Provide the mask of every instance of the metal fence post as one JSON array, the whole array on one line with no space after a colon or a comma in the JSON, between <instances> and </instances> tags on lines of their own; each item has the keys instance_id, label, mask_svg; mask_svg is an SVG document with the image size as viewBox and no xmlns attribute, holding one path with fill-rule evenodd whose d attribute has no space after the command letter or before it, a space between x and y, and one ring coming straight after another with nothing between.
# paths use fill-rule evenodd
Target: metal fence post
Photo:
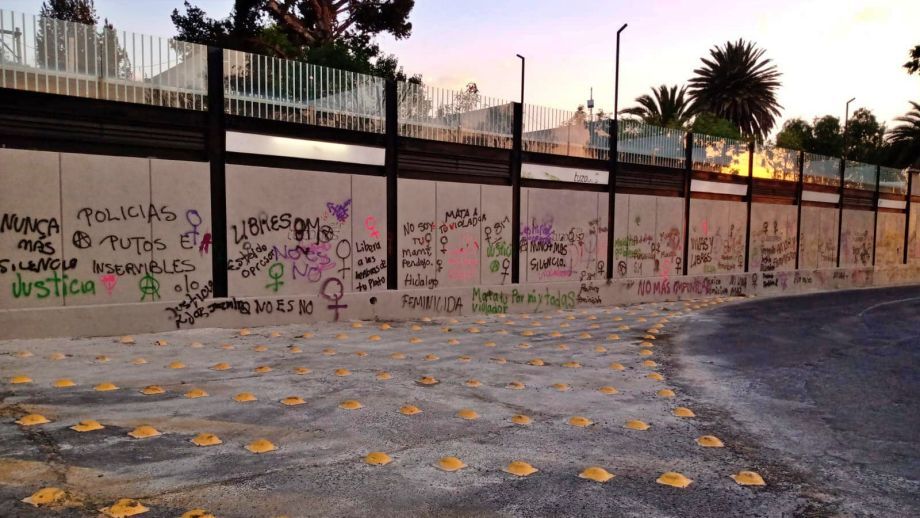
<instances>
[{"instance_id":1,"label":"metal fence post","mask_svg":"<svg viewBox=\"0 0 920 518\"><path fill-rule=\"evenodd\" d=\"M512 248L511 281L515 284L520 283L520 248L521 220L520 216L521 194L522 145L523 107L523 103L515 102L513 106L513 135L510 170L512 193Z\"/></svg>"},{"instance_id":2,"label":"metal fence post","mask_svg":"<svg viewBox=\"0 0 920 518\"><path fill-rule=\"evenodd\" d=\"M876 165L876 178L874 196L873 200L874 210L873 244L872 251L872 266L874 267L876 263L876 258L877 254L876 250L877 242L879 205L880 197L880 171L881 173L880 165Z\"/></svg>"},{"instance_id":3,"label":"metal fence post","mask_svg":"<svg viewBox=\"0 0 920 518\"><path fill-rule=\"evenodd\" d=\"M686 276L688 274L689 260L690 219L691 193L693 165L693 149L694 137L692 132L687 132L685 139L685 167L683 183L684 205L683 255L682 274Z\"/></svg>"},{"instance_id":4,"label":"metal fence post","mask_svg":"<svg viewBox=\"0 0 920 518\"><path fill-rule=\"evenodd\" d=\"M841 263L841 248L842 226L845 187L845 174L846 160L843 156L840 163L839 191L838 210L837 248L836 261L836 267L839 268Z\"/></svg>"},{"instance_id":5,"label":"metal fence post","mask_svg":"<svg viewBox=\"0 0 920 518\"><path fill-rule=\"evenodd\" d=\"M609 280L613 279L615 235L614 231L615 227L616 189L616 185L618 169L618 118L609 119L609 140L608 145L609 149L608 172L608 234L606 256L606 278Z\"/></svg>"},{"instance_id":6,"label":"metal fence post","mask_svg":"<svg viewBox=\"0 0 920 518\"><path fill-rule=\"evenodd\" d=\"M397 280L399 251L398 244L398 181L398 105L397 84L396 80L388 79L385 83L385 163L386 185L387 237L387 290L394 290L398 288Z\"/></svg>"},{"instance_id":7,"label":"metal fence post","mask_svg":"<svg viewBox=\"0 0 920 518\"><path fill-rule=\"evenodd\" d=\"M211 248L213 295L216 298L228 296L228 275L227 266L228 258L227 225L226 160L226 146L223 71L223 49L215 47L207 47L208 122L207 135L207 154L210 166L210 199L212 228L211 233Z\"/></svg>"},{"instance_id":8,"label":"metal fence post","mask_svg":"<svg viewBox=\"0 0 920 518\"><path fill-rule=\"evenodd\" d=\"M907 185L906 208L905 219L905 231L903 251L903 264L908 264L909 259L908 246L909 246L911 217L912 199L912 190L914 173L910 168L907 171L908 176Z\"/></svg>"},{"instance_id":9,"label":"metal fence post","mask_svg":"<svg viewBox=\"0 0 920 518\"><path fill-rule=\"evenodd\" d=\"M795 268L797 271L800 266L800 247L802 210L802 206L804 187L804 169L805 155L804 151L799 151L798 156L798 178L796 194L797 212L796 239Z\"/></svg>"},{"instance_id":10,"label":"metal fence post","mask_svg":"<svg viewBox=\"0 0 920 518\"><path fill-rule=\"evenodd\" d=\"M751 225L752 206L753 196L753 168L755 148L755 143L752 139L748 146L749 156L749 169L747 185L747 214L745 232L745 247L744 270L746 274L749 270L750 247Z\"/></svg>"}]
</instances>

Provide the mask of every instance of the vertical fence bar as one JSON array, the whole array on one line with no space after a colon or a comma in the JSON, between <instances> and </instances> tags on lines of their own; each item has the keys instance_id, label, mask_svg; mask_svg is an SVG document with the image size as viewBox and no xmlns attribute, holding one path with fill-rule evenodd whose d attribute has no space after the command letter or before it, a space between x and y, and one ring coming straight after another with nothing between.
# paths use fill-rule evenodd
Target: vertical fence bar
<instances>
[{"instance_id":1,"label":"vertical fence bar","mask_svg":"<svg viewBox=\"0 0 920 518\"><path fill-rule=\"evenodd\" d=\"M520 283L520 242L521 224L520 217L522 152L523 104L519 102L513 102L513 122L511 163L512 211L512 284Z\"/></svg>"},{"instance_id":2,"label":"vertical fence bar","mask_svg":"<svg viewBox=\"0 0 920 518\"><path fill-rule=\"evenodd\" d=\"M905 222L905 230L903 252L903 264L908 264L909 258L908 248L909 244L911 219L912 194L913 180L914 174L912 170L908 168L907 171L907 188Z\"/></svg>"},{"instance_id":3,"label":"vertical fence bar","mask_svg":"<svg viewBox=\"0 0 920 518\"><path fill-rule=\"evenodd\" d=\"M694 133L688 131L686 135L685 154L686 159L685 164L683 183L684 206L683 221L684 225L683 234L683 250L682 273L685 277L688 273L689 258L690 224L691 190L692 183L693 161Z\"/></svg>"},{"instance_id":4,"label":"vertical fence bar","mask_svg":"<svg viewBox=\"0 0 920 518\"><path fill-rule=\"evenodd\" d=\"M398 262L395 258L399 257L397 212L398 194L398 108L397 83L394 79L388 79L385 84L385 140L386 144L385 151L386 188L387 198L387 290L394 290L398 288L397 278L398 272Z\"/></svg>"},{"instance_id":5,"label":"vertical fence bar","mask_svg":"<svg viewBox=\"0 0 920 518\"><path fill-rule=\"evenodd\" d=\"M804 167L805 155L804 151L799 151L798 156L798 177L796 193L797 212L796 239L795 268L798 271L800 262L801 230L802 206L804 187Z\"/></svg>"},{"instance_id":6,"label":"vertical fence bar","mask_svg":"<svg viewBox=\"0 0 920 518\"><path fill-rule=\"evenodd\" d=\"M845 182L845 175L846 161L845 157L842 157L840 162L839 183L838 194L839 192L838 209L837 247L836 260L836 267L839 268L841 264L841 248L842 224L844 204Z\"/></svg>"},{"instance_id":7,"label":"vertical fence bar","mask_svg":"<svg viewBox=\"0 0 920 518\"><path fill-rule=\"evenodd\" d=\"M212 264L213 293L215 298L228 297L228 283L227 262L228 252L227 237L226 162L226 149L223 74L223 48L207 47L208 120L207 151L210 164L210 185L212 236L211 252Z\"/></svg>"},{"instance_id":8,"label":"vertical fence bar","mask_svg":"<svg viewBox=\"0 0 920 518\"><path fill-rule=\"evenodd\" d=\"M608 216L607 221L608 231L608 235L606 251L606 277L609 282L613 277L613 271L615 236L616 184L617 183L618 163L618 119L616 116L609 120L608 132L610 136L608 145L609 149L608 166Z\"/></svg>"},{"instance_id":9,"label":"vertical fence bar","mask_svg":"<svg viewBox=\"0 0 920 518\"><path fill-rule=\"evenodd\" d=\"M874 216L873 234L872 259L872 266L875 267L877 254L876 251L878 226L878 219L880 195L880 184L881 166L876 164L876 180L873 200Z\"/></svg>"},{"instance_id":10,"label":"vertical fence bar","mask_svg":"<svg viewBox=\"0 0 920 518\"><path fill-rule=\"evenodd\" d=\"M748 164L749 168L747 186L747 214L745 230L745 249L744 272L749 272L750 244L752 207L753 197L753 170L755 147L755 142L751 141L748 146L749 159Z\"/></svg>"}]
</instances>

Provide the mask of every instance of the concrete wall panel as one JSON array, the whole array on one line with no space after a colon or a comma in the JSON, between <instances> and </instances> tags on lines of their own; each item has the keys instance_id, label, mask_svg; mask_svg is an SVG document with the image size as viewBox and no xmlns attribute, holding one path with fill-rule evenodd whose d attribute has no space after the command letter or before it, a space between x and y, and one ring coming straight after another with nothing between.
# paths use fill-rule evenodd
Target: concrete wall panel
<instances>
[{"instance_id":1,"label":"concrete wall panel","mask_svg":"<svg viewBox=\"0 0 920 518\"><path fill-rule=\"evenodd\" d=\"M522 203L526 216L522 218L521 239L523 268L522 279L534 283L579 280L586 276L596 276L599 267L603 268L604 254L599 256L597 250L600 219L600 197L597 193L581 191L566 191L529 188L522 190Z\"/></svg>"},{"instance_id":2,"label":"concrete wall panel","mask_svg":"<svg viewBox=\"0 0 920 518\"><path fill-rule=\"evenodd\" d=\"M61 278L65 271L70 276L75 259L63 262L63 246L64 236L61 225L61 216L59 155L55 153L6 149L0 149L0 308L48 307L63 304L63 297L54 295L55 278Z\"/></svg>"},{"instance_id":3,"label":"concrete wall panel","mask_svg":"<svg viewBox=\"0 0 920 518\"><path fill-rule=\"evenodd\" d=\"M481 223L486 216L481 209L481 193L479 185L449 182L437 182L435 186L436 210L435 253L439 286L444 287L467 286L480 284L481 264Z\"/></svg>"},{"instance_id":4,"label":"concrete wall panel","mask_svg":"<svg viewBox=\"0 0 920 518\"><path fill-rule=\"evenodd\" d=\"M914 264L920 263L920 203L912 203L911 206L909 234L908 239L908 264Z\"/></svg>"},{"instance_id":5,"label":"concrete wall panel","mask_svg":"<svg viewBox=\"0 0 920 518\"><path fill-rule=\"evenodd\" d=\"M399 254L398 287L402 289L419 289L424 288L433 289L438 286L437 268L435 251L436 247L435 225L436 219L436 204L435 183L420 180L398 179L398 199L402 201L397 205Z\"/></svg>"},{"instance_id":6,"label":"concrete wall panel","mask_svg":"<svg viewBox=\"0 0 920 518\"><path fill-rule=\"evenodd\" d=\"M836 268L838 217L838 209L829 207L803 206L801 210L801 231L799 241L799 269L805 269Z\"/></svg>"},{"instance_id":7,"label":"concrete wall panel","mask_svg":"<svg viewBox=\"0 0 920 518\"><path fill-rule=\"evenodd\" d=\"M618 278L629 277L643 277L679 275L682 267L682 242L683 198L618 194L616 227L618 233L615 243L615 261L614 276Z\"/></svg>"},{"instance_id":8,"label":"concrete wall panel","mask_svg":"<svg viewBox=\"0 0 920 518\"><path fill-rule=\"evenodd\" d=\"M795 269L796 243L797 207L793 205L782 205L758 203L752 205L749 271L754 272L786 271Z\"/></svg>"},{"instance_id":9,"label":"concrete wall panel","mask_svg":"<svg viewBox=\"0 0 920 518\"><path fill-rule=\"evenodd\" d=\"M693 274L707 274L743 272L744 267L746 211L746 203L720 200L691 199L690 221L689 272Z\"/></svg>"},{"instance_id":10,"label":"concrete wall panel","mask_svg":"<svg viewBox=\"0 0 920 518\"><path fill-rule=\"evenodd\" d=\"M890 265L901 264L903 260L905 214L885 212L879 212L877 225L876 254L876 265Z\"/></svg>"},{"instance_id":11,"label":"concrete wall panel","mask_svg":"<svg viewBox=\"0 0 920 518\"><path fill-rule=\"evenodd\" d=\"M481 283L485 285L502 285L511 283L512 231L511 221L512 191L511 187L481 185L481 209L486 218L481 225Z\"/></svg>"},{"instance_id":12,"label":"concrete wall panel","mask_svg":"<svg viewBox=\"0 0 920 518\"><path fill-rule=\"evenodd\" d=\"M874 225L874 213L870 211L844 209L843 213L841 234L840 267L851 266L863 267L872 265Z\"/></svg>"},{"instance_id":13,"label":"concrete wall panel","mask_svg":"<svg viewBox=\"0 0 920 518\"><path fill-rule=\"evenodd\" d=\"M353 216L353 228L351 254L353 273L352 287L354 291L377 291L386 289L387 249L386 178L355 175L350 178L352 182ZM340 249L343 256L345 248L343 244Z\"/></svg>"}]
</instances>

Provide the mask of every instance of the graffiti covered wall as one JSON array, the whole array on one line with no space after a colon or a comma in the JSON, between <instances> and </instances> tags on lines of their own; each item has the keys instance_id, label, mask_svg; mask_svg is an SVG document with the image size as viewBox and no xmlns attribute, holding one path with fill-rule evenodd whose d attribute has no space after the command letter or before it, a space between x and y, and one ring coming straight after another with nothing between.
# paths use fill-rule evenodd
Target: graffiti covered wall
<instances>
[{"instance_id":1,"label":"graffiti covered wall","mask_svg":"<svg viewBox=\"0 0 920 518\"><path fill-rule=\"evenodd\" d=\"M908 258L909 262L920 260L920 203L912 203L910 214L908 244Z\"/></svg>"},{"instance_id":2,"label":"graffiti covered wall","mask_svg":"<svg viewBox=\"0 0 920 518\"><path fill-rule=\"evenodd\" d=\"M753 272L760 271L766 272L791 270L795 270L796 245L797 207L793 205L783 205L760 203L753 203L751 211L751 225L749 270Z\"/></svg>"},{"instance_id":3,"label":"graffiti covered wall","mask_svg":"<svg viewBox=\"0 0 920 518\"><path fill-rule=\"evenodd\" d=\"M691 199L690 237L688 263L688 274L706 274L743 272L745 251L746 204L740 202L702 199Z\"/></svg>"},{"instance_id":4,"label":"graffiti covered wall","mask_svg":"<svg viewBox=\"0 0 920 518\"><path fill-rule=\"evenodd\" d=\"M876 265L890 265L901 264L903 260L904 241L905 229L905 215L900 213L880 212L878 214L876 246Z\"/></svg>"},{"instance_id":5,"label":"graffiti covered wall","mask_svg":"<svg viewBox=\"0 0 920 518\"><path fill-rule=\"evenodd\" d=\"M683 241L683 198L624 194L617 194L616 199L614 231L615 240L614 244L615 278L660 276L666 278L673 275L680 275L682 271Z\"/></svg>"},{"instance_id":6,"label":"graffiti covered wall","mask_svg":"<svg viewBox=\"0 0 920 518\"><path fill-rule=\"evenodd\" d=\"M875 228L874 212L869 211L844 209L842 218L841 235L840 266L854 266L863 267L872 265L873 252L872 247Z\"/></svg>"},{"instance_id":7,"label":"graffiti covered wall","mask_svg":"<svg viewBox=\"0 0 920 518\"><path fill-rule=\"evenodd\" d=\"M835 208L812 206L802 206L801 211L801 218L799 244L799 268L815 269L836 267L837 247L838 212Z\"/></svg>"}]
</instances>

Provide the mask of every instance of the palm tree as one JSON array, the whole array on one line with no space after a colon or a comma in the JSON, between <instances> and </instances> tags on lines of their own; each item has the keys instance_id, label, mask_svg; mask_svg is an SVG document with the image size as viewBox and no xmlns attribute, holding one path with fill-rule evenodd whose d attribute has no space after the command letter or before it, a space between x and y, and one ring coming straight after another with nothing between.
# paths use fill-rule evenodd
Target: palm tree
<instances>
[{"instance_id":1,"label":"palm tree","mask_svg":"<svg viewBox=\"0 0 920 518\"><path fill-rule=\"evenodd\" d=\"M677 85L669 86L663 84L651 89L654 97L645 94L636 98L637 106L621 110L619 113L638 116L646 123L654 125L672 128L684 128L689 122L693 115L689 100L686 96L686 87L682 87L678 90Z\"/></svg>"},{"instance_id":2,"label":"palm tree","mask_svg":"<svg viewBox=\"0 0 920 518\"><path fill-rule=\"evenodd\" d=\"M889 132L887 137L896 155L896 159L899 164L909 166L920 166L920 103L911 101L910 104L912 108L908 113L894 120L903 123L894 128Z\"/></svg>"},{"instance_id":3,"label":"palm tree","mask_svg":"<svg viewBox=\"0 0 920 518\"><path fill-rule=\"evenodd\" d=\"M704 66L693 71L696 76L689 80L689 94L693 102L693 111L707 111L732 123L748 138L765 139L773 127L782 107L777 103L775 92L781 84L778 79L781 74L769 59L762 59L765 51L756 47L753 43L740 39L736 42L726 42L724 46L717 46L710 50L710 58L701 58Z\"/></svg>"}]
</instances>

